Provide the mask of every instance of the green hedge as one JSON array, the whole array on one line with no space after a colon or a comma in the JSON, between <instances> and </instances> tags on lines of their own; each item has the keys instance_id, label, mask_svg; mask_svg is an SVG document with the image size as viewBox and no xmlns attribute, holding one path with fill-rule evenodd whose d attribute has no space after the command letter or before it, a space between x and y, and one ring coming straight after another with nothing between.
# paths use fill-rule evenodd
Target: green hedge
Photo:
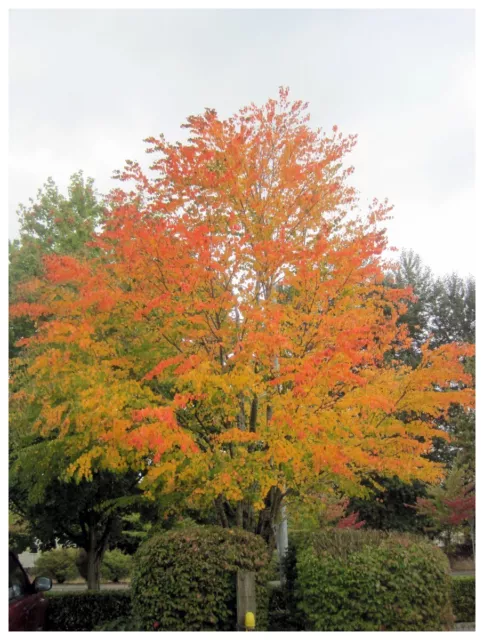
<instances>
[{"instance_id":1,"label":"green hedge","mask_svg":"<svg viewBox=\"0 0 484 640\"><path fill-rule=\"evenodd\" d=\"M122 617L113 619L98 625L92 630L96 631L141 631L141 622L131 616L124 616Z\"/></svg>"},{"instance_id":2,"label":"green hedge","mask_svg":"<svg viewBox=\"0 0 484 640\"><path fill-rule=\"evenodd\" d=\"M292 618L302 629L320 631L406 631L451 629L453 623L450 596L451 582L447 558L437 547L415 536L368 531L334 530L319 533L304 539L292 554L292 565L289 557L288 588L292 591L293 605Z\"/></svg>"},{"instance_id":3,"label":"green hedge","mask_svg":"<svg viewBox=\"0 0 484 640\"><path fill-rule=\"evenodd\" d=\"M463 622L471 622L475 621L475 576L455 576L452 580L452 608L456 623Z\"/></svg>"},{"instance_id":4,"label":"green hedge","mask_svg":"<svg viewBox=\"0 0 484 640\"><path fill-rule=\"evenodd\" d=\"M256 626L259 631L267 627L268 594L267 585L269 557L267 547L262 538L238 529L231 530L206 526L157 534L141 545L134 558L131 587L134 616L141 621L143 630L195 631L236 630L236 575L238 570L254 571L256 575L257 605Z\"/></svg>"},{"instance_id":5,"label":"green hedge","mask_svg":"<svg viewBox=\"0 0 484 640\"><path fill-rule=\"evenodd\" d=\"M284 586L270 586L269 593L269 603L268 626L268 631L298 631L303 630L299 618L291 609L287 591Z\"/></svg>"},{"instance_id":6,"label":"green hedge","mask_svg":"<svg viewBox=\"0 0 484 640\"><path fill-rule=\"evenodd\" d=\"M92 631L98 626L129 614L131 609L131 596L128 590L124 591L81 592L54 592L48 593L48 604L46 630L51 631Z\"/></svg>"}]
</instances>

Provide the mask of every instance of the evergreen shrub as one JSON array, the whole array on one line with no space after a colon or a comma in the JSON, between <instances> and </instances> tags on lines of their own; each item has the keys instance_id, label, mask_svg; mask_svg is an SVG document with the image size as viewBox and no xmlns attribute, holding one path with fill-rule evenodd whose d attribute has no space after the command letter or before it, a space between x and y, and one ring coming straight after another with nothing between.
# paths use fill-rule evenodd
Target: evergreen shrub
<instances>
[{"instance_id":1,"label":"evergreen shrub","mask_svg":"<svg viewBox=\"0 0 484 640\"><path fill-rule=\"evenodd\" d=\"M114 549L105 552L101 567L101 575L103 579L112 582L117 583L130 576L132 564L132 556L124 553L118 549Z\"/></svg>"},{"instance_id":2,"label":"evergreen shrub","mask_svg":"<svg viewBox=\"0 0 484 640\"><path fill-rule=\"evenodd\" d=\"M267 625L268 593L267 585L269 558L267 546L261 537L239 529L230 530L214 526L203 526L157 534L142 544L134 557L131 587L134 617L141 621L143 630L194 631L236 630L236 576L238 570L253 571L256 576L256 593L257 599L256 630L264 630Z\"/></svg>"},{"instance_id":3,"label":"evergreen shrub","mask_svg":"<svg viewBox=\"0 0 484 640\"><path fill-rule=\"evenodd\" d=\"M442 551L424 539L403 534L389 534L368 530L336 530L317 532L292 546L288 559L288 587L292 601L293 617L302 629L320 631L414 631L451 629L453 624L451 604L451 583L448 560Z\"/></svg>"},{"instance_id":4,"label":"evergreen shrub","mask_svg":"<svg viewBox=\"0 0 484 640\"><path fill-rule=\"evenodd\" d=\"M66 581L77 577L78 573L75 562L76 551L74 549L62 548L59 548L41 553L35 562L34 572L36 576L44 576L52 579L61 584Z\"/></svg>"}]
</instances>

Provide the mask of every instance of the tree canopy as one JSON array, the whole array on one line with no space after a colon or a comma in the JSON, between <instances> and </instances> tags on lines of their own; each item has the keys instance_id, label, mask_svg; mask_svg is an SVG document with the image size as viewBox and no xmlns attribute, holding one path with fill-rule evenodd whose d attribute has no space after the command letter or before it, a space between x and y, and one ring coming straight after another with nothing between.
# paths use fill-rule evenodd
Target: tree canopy
<instances>
[{"instance_id":1,"label":"tree canopy","mask_svg":"<svg viewBox=\"0 0 484 640\"><path fill-rule=\"evenodd\" d=\"M463 358L473 353L472 347L461 342L436 346L422 342L419 365L410 367L399 356L412 342L402 317L410 291L385 285L387 239L383 225L392 208L375 200L367 211L360 211L345 162L357 139L343 136L335 126L330 134L309 127L306 104L290 101L287 90L281 89L278 99L259 107L252 105L223 121L213 109L187 120L189 141L171 144L163 136L148 139L148 150L155 158L149 173L132 161L117 176L128 185L110 193L103 229L94 236L95 252L89 255L49 255L44 259L45 275L23 286L24 295L35 293L35 302L19 301L10 309L13 317L28 317L38 324L35 334L16 343L25 347L14 365L12 417L18 428L31 428L63 450L63 478L91 479L94 472L143 470L142 488L148 496L174 494L188 506L215 504L222 524L233 522L262 534L270 530L282 497L297 493L309 500L323 490L357 494L374 475L435 482L442 477L442 465L426 458L439 418L454 403L472 406L471 375L464 370Z\"/></svg>"}]
</instances>

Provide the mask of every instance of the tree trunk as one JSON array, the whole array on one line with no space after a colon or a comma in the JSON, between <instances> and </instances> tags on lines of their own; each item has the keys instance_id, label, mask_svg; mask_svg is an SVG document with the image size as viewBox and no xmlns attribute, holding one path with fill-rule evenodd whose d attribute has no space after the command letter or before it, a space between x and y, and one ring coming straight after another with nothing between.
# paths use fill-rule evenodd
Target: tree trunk
<instances>
[{"instance_id":1,"label":"tree trunk","mask_svg":"<svg viewBox=\"0 0 484 640\"><path fill-rule=\"evenodd\" d=\"M221 527L226 528L230 528L230 525L225 507L226 502L221 494L215 499L214 503L217 515L218 522Z\"/></svg>"},{"instance_id":2,"label":"tree trunk","mask_svg":"<svg viewBox=\"0 0 484 640\"><path fill-rule=\"evenodd\" d=\"M281 490L275 486L270 489L270 490L265 499L265 508L259 513L259 517L256 529L256 533L264 538L269 546L270 550L272 550L277 547L276 534L276 524L283 497Z\"/></svg>"},{"instance_id":3,"label":"tree trunk","mask_svg":"<svg viewBox=\"0 0 484 640\"><path fill-rule=\"evenodd\" d=\"M281 503L279 510L279 522L277 526L276 541L281 579L283 583L285 580L285 575L283 562L288 550L288 526L286 508L285 504Z\"/></svg>"},{"instance_id":4,"label":"tree trunk","mask_svg":"<svg viewBox=\"0 0 484 640\"><path fill-rule=\"evenodd\" d=\"M280 489L274 486L270 490L265 499L265 507L258 514L256 519L251 503L244 501L239 501L235 508L220 494L215 500L214 504L217 515L218 524L225 528L239 527L257 535L261 535L270 547L280 549L283 556L287 548L287 522L285 509L282 505L283 495Z\"/></svg>"},{"instance_id":5,"label":"tree trunk","mask_svg":"<svg viewBox=\"0 0 484 640\"><path fill-rule=\"evenodd\" d=\"M258 399L257 395L254 395L251 405L250 418L250 431L255 433L256 431L257 425L258 403Z\"/></svg>"},{"instance_id":6,"label":"tree trunk","mask_svg":"<svg viewBox=\"0 0 484 640\"><path fill-rule=\"evenodd\" d=\"M447 530L444 535L444 551L448 557L449 556L450 556L452 548L452 533L451 529L447 529Z\"/></svg>"},{"instance_id":7,"label":"tree trunk","mask_svg":"<svg viewBox=\"0 0 484 640\"><path fill-rule=\"evenodd\" d=\"M86 549L87 559L87 582L88 590L100 591L100 575L101 565L107 545L111 526L111 519L110 518L102 535L100 537L93 523L88 529L88 544Z\"/></svg>"},{"instance_id":8,"label":"tree trunk","mask_svg":"<svg viewBox=\"0 0 484 640\"><path fill-rule=\"evenodd\" d=\"M96 549L89 549L87 552L87 580L88 590L96 591L100 591L100 573L101 561L102 559L98 553Z\"/></svg>"},{"instance_id":9,"label":"tree trunk","mask_svg":"<svg viewBox=\"0 0 484 640\"><path fill-rule=\"evenodd\" d=\"M240 393L238 397L239 397L239 412L237 416L237 418L238 428L243 431L247 430L246 429L246 419L244 401L243 393Z\"/></svg>"},{"instance_id":10,"label":"tree trunk","mask_svg":"<svg viewBox=\"0 0 484 640\"><path fill-rule=\"evenodd\" d=\"M475 521L474 517L469 519L470 530L470 534L472 545L472 552L474 563L475 561Z\"/></svg>"},{"instance_id":11,"label":"tree trunk","mask_svg":"<svg viewBox=\"0 0 484 640\"><path fill-rule=\"evenodd\" d=\"M240 501L237 505L236 510L236 525L239 529L244 527L244 503Z\"/></svg>"}]
</instances>

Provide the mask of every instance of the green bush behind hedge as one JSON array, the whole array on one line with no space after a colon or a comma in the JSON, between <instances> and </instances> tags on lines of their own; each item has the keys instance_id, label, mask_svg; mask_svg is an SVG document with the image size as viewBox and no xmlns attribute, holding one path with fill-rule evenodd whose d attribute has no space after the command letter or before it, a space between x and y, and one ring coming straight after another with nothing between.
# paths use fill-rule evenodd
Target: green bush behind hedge
<instances>
[{"instance_id":1,"label":"green bush behind hedge","mask_svg":"<svg viewBox=\"0 0 484 640\"><path fill-rule=\"evenodd\" d=\"M75 561L77 551L75 549L63 548L59 548L41 553L35 562L34 572L36 576L45 576L57 581L60 584L71 579L75 578L78 574Z\"/></svg>"},{"instance_id":2,"label":"green bush behind hedge","mask_svg":"<svg viewBox=\"0 0 484 640\"><path fill-rule=\"evenodd\" d=\"M108 591L94 592L87 591L83 592L48 592L48 603L46 627L46 631L92 631L98 626L130 614L131 608L131 594L127 591Z\"/></svg>"},{"instance_id":3,"label":"green bush behind hedge","mask_svg":"<svg viewBox=\"0 0 484 640\"><path fill-rule=\"evenodd\" d=\"M452 607L456 623L463 622L471 622L475 621L475 576L455 576L452 580Z\"/></svg>"},{"instance_id":4,"label":"green bush behind hedge","mask_svg":"<svg viewBox=\"0 0 484 640\"><path fill-rule=\"evenodd\" d=\"M134 558L131 587L134 616L142 622L142 629L149 630L191 631L236 630L236 575L238 570L254 571L256 575L257 612L255 625L259 631L267 627L268 592L267 583L269 558L267 547L262 538L239 529L229 530L211 525L157 534L141 545Z\"/></svg>"},{"instance_id":5,"label":"green bush behind hedge","mask_svg":"<svg viewBox=\"0 0 484 640\"><path fill-rule=\"evenodd\" d=\"M124 553L118 549L107 551L104 555L101 567L101 575L104 580L117 583L130 577L132 562L132 556Z\"/></svg>"},{"instance_id":6,"label":"green bush behind hedge","mask_svg":"<svg viewBox=\"0 0 484 640\"><path fill-rule=\"evenodd\" d=\"M288 586L292 591L294 619L300 618L300 628L318 631L367 631L380 630L395 631L440 630L452 628L451 583L447 558L437 547L414 536L386 534L380 532L333 530L307 536L296 550L296 563L289 567Z\"/></svg>"}]
</instances>

